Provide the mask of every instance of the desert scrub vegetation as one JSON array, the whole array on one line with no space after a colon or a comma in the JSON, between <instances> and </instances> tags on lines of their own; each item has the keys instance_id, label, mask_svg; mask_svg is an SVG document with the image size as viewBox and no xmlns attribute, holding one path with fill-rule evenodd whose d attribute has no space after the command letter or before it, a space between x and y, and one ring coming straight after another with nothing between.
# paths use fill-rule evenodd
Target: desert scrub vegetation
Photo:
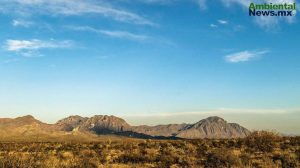
<instances>
[{"instance_id":1,"label":"desert scrub vegetation","mask_svg":"<svg viewBox=\"0 0 300 168\"><path fill-rule=\"evenodd\" d=\"M237 139L209 139L187 140L149 140L122 138L118 140L115 138L111 140L109 138L95 142L0 142L0 167L7 168L90 168L99 168L114 167L119 168L134 167L138 168L143 167L182 168L199 167L210 168L243 167L247 168L252 167L264 168L275 167L291 168L296 167L300 167L300 137L281 137L277 134L263 131L258 131L245 138Z\"/></svg>"}]
</instances>

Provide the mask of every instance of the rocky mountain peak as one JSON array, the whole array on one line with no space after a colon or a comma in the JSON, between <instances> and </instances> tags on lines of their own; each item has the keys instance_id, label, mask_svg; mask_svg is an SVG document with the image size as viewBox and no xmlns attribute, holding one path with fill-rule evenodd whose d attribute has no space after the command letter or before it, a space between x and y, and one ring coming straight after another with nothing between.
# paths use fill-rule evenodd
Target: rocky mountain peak
<instances>
[{"instance_id":1,"label":"rocky mountain peak","mask_svg":"<svg viewBox=\"0 0 300 168\"><path fill-rule=\"evenodd\" d=\"M27 115L23 116L15 118L15 120L37 120L31 115Z\"/></svg>"},{"instance_id":2,"label":"rocky mountain peak","mask_svg":"<svg viewBox=\"0 0 300 168\"><path fill-rule=\"evenodd\" d=\"M88 130L98 133L96 134L107 133L120 132L122 131L129 130L131 126L123 119L118 117L105 115L96 115L86 120L86 122L81 125L80 128L82 130Z\"/></svg>"},{"instance_id":3,"label":"rocky mountain peak","mask_svg":"<svg viewBox=\"0 0 300 168\"><path fill-rule=\"evenodd\" d=\"M184 138L229 138L244 137L251 133L250 132L250 131L243 127L237 124L231 124L226 121L222 118L215 116L211 117L209 117L189 126L184 130L180 132L177 136Z\"/></svg>"},{"instance_id":4,"label":"rocky mountain peak","mask_svg":"<svg viewBox=\"0 0 300 168\"><path fill-rule=\"evenodd\" d=\"M85 122L88 118L79 116L80 115L73 115L75 116L70 116L61 120L60 120L55 124L59 126L61 130L66 131L71 131L77 127L81 124Z\"/></svg>"},{"instance_id":5,"label":"rocky mountain peak","mask_svg":"<svg viewBox=\"0 0 300 168\"><path fill-rule=\"evenodd\" d=\"M21 124L26 124L39 123L43 123L41 122L33 117L34 116L29 115L25 115L27 116L18 117L14 119L13 118L13 122L23 125Z\"/></svg>"},{"instance_id":6,"label":"rocky mountain peak","mask_svg":"<svg viewBox=\"0 0 300 168\"><path fill-rule=\"evenodd\" d=\"M212 122L226 122L224 119L217 116L212 116L205 119L206 120Z\"/></svg>"},{"instance_id":7,"label":"rocky mountain peak","mask_svg":"<svg viewBox=\"0 0 300 168\"><path fill-rule=\"evenodd\" d=\"M79 122L85 119L85 118L78 115L72 115L74 116L70 116L66 118L59 120L56 124L71 123L75 122Z\"/></svg>"},{"instance_id":8,"label":"rocky mountain peak","mask_svg":"<svg viewBox=\"0 0 300 168\"><path fill-rule=\"evenodd\" d=\"M60 120L56 123L60 128L61 130L66 131L73 131L74 129L82 131L90 131L98 133L96 134L109 133L118 132L126 130L129 130L130 126L124 119L110 115L112 116L106 115L96 115L92 117L88 118L89 117L83 117L79 116L75 115L77 116L70 116L64 119Z\"/></svg>"}]
</instances>

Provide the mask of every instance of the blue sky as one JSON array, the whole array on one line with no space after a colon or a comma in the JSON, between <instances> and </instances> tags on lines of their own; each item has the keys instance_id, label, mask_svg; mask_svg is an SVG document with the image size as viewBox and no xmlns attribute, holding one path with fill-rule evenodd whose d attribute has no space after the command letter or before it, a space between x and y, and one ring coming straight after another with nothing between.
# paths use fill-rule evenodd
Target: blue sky
<instances>
[{"instance_id":1,"label":"blue sky","mask_svg":"<svg viewBox=\"0 0 300 168\"><path fill-rule=\"evenodd\" d=\"M138 119L129 118L131 116L152 117L147 124L173 122L178 120L168 120L166 116L174 115L186 122L193 121L193 119L184 119L183 114L220 115L241 122L254 129L264 129L263 125L255 128L255 123L249 123L246 116L250 115L257 119L264 115L275 116L274 121L278 121L284 116L300 119L299 111L300 101L300 70L299 61L300 27L298 15L291 17L249 17L247 7L251 1L243 0L216 0L212 1L198 0L125 0L104 1L98 0L21 0L0 0L0 18L1 22L0 33L0 113L3 118L31 114L46 122L53 122L63 117L76 114L87 116L98 114L110 114L127 117L132 123L141 124ZM294 133L300 126L294 123L291 127L278 129L287 132ZM165 116L165 120L158 120L161 116Z\"/></svg>"}]
</instances>

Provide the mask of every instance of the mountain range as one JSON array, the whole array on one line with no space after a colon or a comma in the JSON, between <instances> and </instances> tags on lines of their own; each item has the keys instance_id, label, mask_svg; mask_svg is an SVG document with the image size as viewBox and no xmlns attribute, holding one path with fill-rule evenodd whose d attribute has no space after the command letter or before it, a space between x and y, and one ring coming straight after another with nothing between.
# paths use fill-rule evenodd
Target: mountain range
<instances>
[{"instance_id":1,"label":"mountain range","mask_svg":"<svg viewBox=\"0 0 300 168\"><path fill-rule=\"evenodd\" d=\"M28 115L28 116L19 117L14 119L6 118L0 119L0 139L4 140L23 137L42 137L45 139L52 139L64 137L69 138L71 137L80 139L81 138L88 139L95 138L102 135L112 135L138 138L155 139L188 139L211 138L239 138L244 137L250 134L249 130L235 123L229 123L223 119L215 116L200 120L201 121L191 124L174 124L151 126L144 125L138 126L132 126L123 119L115 116L101 115L97 115L92 117L70 116L60 120L54 124L46 124L36 119L32 116Z\"/></svg>"}]
</instances>

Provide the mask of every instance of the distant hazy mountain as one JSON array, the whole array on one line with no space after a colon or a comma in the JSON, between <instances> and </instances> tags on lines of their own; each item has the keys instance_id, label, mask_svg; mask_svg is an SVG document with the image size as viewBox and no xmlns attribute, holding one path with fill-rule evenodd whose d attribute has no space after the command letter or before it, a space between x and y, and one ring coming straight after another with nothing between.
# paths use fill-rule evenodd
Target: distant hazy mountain
<instances>
[{"instance_id":1,"label":"distant hazy mountain","mask_svg":"<svg viewBox=\"0 0 300 168\"><path fill-rule=\"evenodd\" d=\"M8 137L17 136L15 137L22 136L30 136L38 134L42 135L43 134L51 134L51 132L56 131L55 125L46 124L41 122L33 117L29 115L27 116L20 117L13 119L6 118L0 119L0 137L5 138L3 137Z\"/></svg>"},{"instance_id":2,"label":"distant hazy mountain","mask_svg":"<svg viewBox=\"0 0 300 168\"><path fill-rule=\"evenodd\" d=\"M233 123L228 123L223 119L219 117L211 117L204 119L194 124L174 124L154 126L152 127L146 126L142 126L134 127L134 130L137 132L158 136L173 136L181 138L193 139L202 138L233 138L244 137L250 134L250 131L243 127L237 124Z\"/></svg>"},{"instance_id":3,"label":"distant hazy mountain","mask_svg":"<svg viewBox=\"0 0 300 168\"><path fill-rule=\"evenodd\" d=\"M131 126L123 119L118 117L105 115L97 115L92 117L71 116L58 121L56 124L46 124L39 121L30 116L26 116L13 119L0 119L0 132L3 137L8 136L44 134L42 135L54 135L58 136L65 135L108 135L106 134L118 135L141 138L184 138L188 139L207 138L232 138L245 137L251 132L240 125L233 123L228 123L223 119L219 117L210 117L193 124L174 124L151 126L141 125L143 126Z\"/></svg>"},{"instance_id":4,"label":"distant hazy mountain","mask_svg":"<svg viewBox=\"0 0 300 168\"><path fill-rule=\"evenodd\" d=\"M193 139L194 138L233 138L244 137L250 134L250 131L243 127L237 124L233 123L227 123L224 119L217 117L210 117L206 119L204 119L194 124L192 124L182 130L176 135L177 137Z\"/></svg>"}]
</instances>

